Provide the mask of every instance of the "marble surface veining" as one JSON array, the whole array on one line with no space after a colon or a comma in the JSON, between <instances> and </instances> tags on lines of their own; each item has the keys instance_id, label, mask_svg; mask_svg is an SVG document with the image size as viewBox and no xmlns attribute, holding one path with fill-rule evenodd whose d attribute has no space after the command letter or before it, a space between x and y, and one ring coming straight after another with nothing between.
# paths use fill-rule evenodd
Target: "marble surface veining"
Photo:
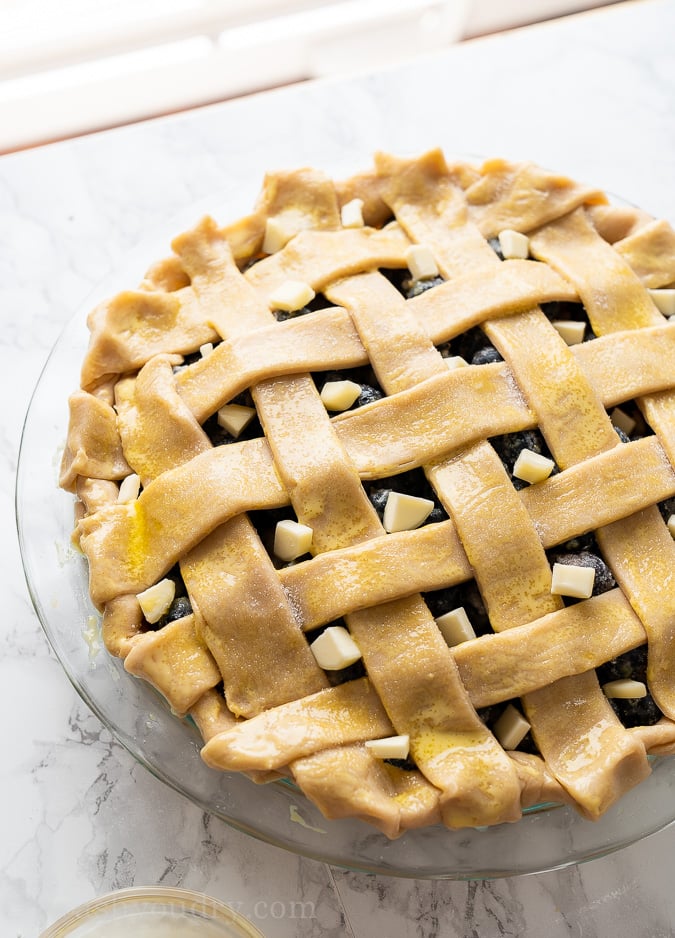
<instances>
[{"instance_id":1,"label":"marble surface veining","mask_svg":"<svg viewBox=\"0 0 675 938\"><path fill-rule=\"evenodd\" d=\"M142 769L100 724L76 694L47 646L24 585L14 525L13 491L22 420L41 367L64 322L145 233L216 192L226 200L244 186L254 193L265 169L307 163L334 170L352 167L355 151L366 161L376 148L404 154L440 144L448 151L531 159L617 193L675 221L675 58L672 54L675 14L674 0L637 0L566 20L466 43L445 53L381 72L303 85L0 158L0 398L4 403L0 439L0 557L3 579L0 630L0 704L4 715L0 769L0 916L3 938L34 936L67 909L104 892L132 885L178 885L202 890L241 909L270 938L301 936L500 938L568 938L664 938L675 934L675 892L671 884L675 829L666 830L613 855L553 873L484 882L409 881L338 870L257 842L202 812Z\"/></svg>"}]
</instances>

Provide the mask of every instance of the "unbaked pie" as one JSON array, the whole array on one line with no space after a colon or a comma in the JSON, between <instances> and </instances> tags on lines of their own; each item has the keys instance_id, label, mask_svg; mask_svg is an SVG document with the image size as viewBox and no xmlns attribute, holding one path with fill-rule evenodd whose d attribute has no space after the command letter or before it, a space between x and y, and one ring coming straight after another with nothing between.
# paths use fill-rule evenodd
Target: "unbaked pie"
<instances>
[{"instance_id":1,"label":"unbaked pie","mask_svg":"<svg viewBox=\"0 0 675 938\"><path fill-rule=\"evenodd\" d=\"M60 484L76 496L75 542L84 552L106 649L161 692L174 712L197 725L207 766L245 773L257 782L289 778L330 818L358 816L394 838L407 829L438 823L457 829L513 821L533 804L567 803L594 820L650 773L650 756L675 751L675 281L675 233L670 225L533 164L447 162L439 150L409 160L378 153L372 168L339 183L311 169L268 174L252 214L223 228L209 216L174 240L171 256L151 266L142 282L93 309L80 389L73 394Z\"/></svg>"}]
</instances>

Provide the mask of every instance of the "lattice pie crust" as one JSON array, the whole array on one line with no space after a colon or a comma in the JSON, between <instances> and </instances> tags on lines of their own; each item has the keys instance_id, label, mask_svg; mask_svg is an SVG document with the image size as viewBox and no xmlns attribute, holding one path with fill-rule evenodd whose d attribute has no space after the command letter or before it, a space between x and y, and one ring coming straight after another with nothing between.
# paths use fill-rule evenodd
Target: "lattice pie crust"
<instances>
[{"instance_id":1,"label":"lattice pie crust","mask_svg":"<svg viewBox=\"0 0 675 938\"><path fill-rule=\"evenodd\" d=\"M608 201L602 193L529 164L447 162L439 150L412 160L377 154L372 168L338 184L313 169L268 174L253 214L223 228L209 217L175 239L171 256L151 267L142 283L93 309L80 389L73 394L60 484L78 497L74 540L88 558L91 598L101 613L106 649L161 691L175 713L192 718L203 738L206 764L264 781L287 775L329 818L359 816L394 838L407 829L437 823L455 828L515 821L526 806L563 801L593 820L651 772L648 756L675 750L675 544L668 525L675 470L675 308L675 231L665 222ZM596 595L571 600L552 589L552 570L560 565L590 583ZM602 671L609 661L638 718L623 722ZM413 508L383 527L390 490ZM526 450L526 484L515 475L504 449ZM320 396L324 383L345 403L330 411ZM290 543L276 554L272 542L280 520ZM315 653L318 634L333 640L328 661ZM646 678L630 663L647 648ZM459 638L446 625L470 626ZM411 494L409 479L427 489Z\"/></svg>"}]
</instances>

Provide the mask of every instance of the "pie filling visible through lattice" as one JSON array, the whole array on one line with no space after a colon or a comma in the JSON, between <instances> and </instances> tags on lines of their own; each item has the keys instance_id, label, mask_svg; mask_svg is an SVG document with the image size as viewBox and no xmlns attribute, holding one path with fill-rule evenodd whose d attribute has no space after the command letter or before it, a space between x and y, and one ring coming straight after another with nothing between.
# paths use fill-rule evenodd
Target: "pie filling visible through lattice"
<instances>
[{"instance_id":1,"label":"pie filling visible through lattice","mask_svg":"<svg viewBox=\"0 0 675 938\"><path fill-rule=\"evenodd\" d=\"M287 776L330 818L361 817L391 836L437 822L456 829L516 820L527 806L560 801L594 820L650 773L649 755L675 752L675 320L675 233L669 224L608 200L603 193L529 164L447 162L439 150L414 159L377 154L372 168L339 183L312 169L268 174L252 214L224 228L208 217L173 241L171 256L151 266L143 282L94 308L79 390L73 394L60 485L77 496L74 541L84 552L106 649L161 692L176 713L191 718L203 737L206 765L265 781Z\"/></svg>"}]
</instances>

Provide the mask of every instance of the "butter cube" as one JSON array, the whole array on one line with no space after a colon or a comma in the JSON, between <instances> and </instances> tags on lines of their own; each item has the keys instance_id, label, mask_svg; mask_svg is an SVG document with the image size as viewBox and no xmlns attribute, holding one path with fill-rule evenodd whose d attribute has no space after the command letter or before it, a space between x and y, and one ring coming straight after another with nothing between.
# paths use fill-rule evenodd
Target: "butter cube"
<instances>
[{"instance_id":1,"label":"butter cube","mask_svg":"<svg viewBox=\"0 0 675 938\"><path fill-rule=\"evenodd\" d=\"M121 482L117 499L118 503L127 503L135 500L138 496L140 489L140 477L136 474L131 474L126 477Z\"/></svg>"},{"instance_id":2,"label":"butter cube","mask_svg":"<svg viewBox=\"0 0 675 938\"><path fill-rule=\"evenodd\" d=\"M305 282L292 280L287 280L278 286L269 297L270 308L288 312L293 312L303 308L315 297L315 293L311 286Z\"/></svg>"},{"instance_id":3,"label":"butter cube","mask_svg":"<svg viewBox=\"0 0 675 938\"><path fill-rule=\"evenodd\" d=\"M517 458L513 468L513 474L515 477L533 484L544 480L549 477L555 466L554 461L528 449L523 449Z\"/></svg>"},{"instance_id":4,"label":"butter cube","mask_svg":"<svg viewBox=\"0 0 675 938\"><path fill-rule=\"evenodd\" d=\"M610 417L613 425L624 432L629 437L636 427L636 421L620 408L617 407L611 412Z\"/></svg>"},{"instance_id":5,"label":"butter cube","mask_svg":"<svg viewBox=\"0 0 675 938\"><path fill-rule=\"evenodd\" d=\"M360 649L351 636L347 629L341 626L330 626L321 635L310 644L310 648L319 666L325 670L340 670L353 664L362 657Z\"/></svg>"},{"instance_id":6,"label":"butter cube","mask_svg":"<svg viewBox=\"0 0 675 938\"><path fill-rule=\"evenodd\" d=\"M530 729L530 724L512 704L509 704L494 724L493 728L493 732L495 736L505 750L515 750L526 735Z\"/></svg>"},{"instance_id":7,"label":"butter cube","mask_svg":"<svg viewBox=\"0 0 675 938\"><path fill-rule=\"evenodd\" d=\"M349 202L344 204L341 209L341 223L344 228L357 228L365 226L362 212L363 206L363 199L355 198Z\"/></svg>"},{"instance_id":8,"label":"butter cube","mask_svg":"<svg viewBox=\"0 0 675 938\"><path fill-rule=\"evenodd\" d=\"M664 316L670 316L675 315L675 289L671 288L663 288L659 289L649 289L649 293L652 299L659 310Z\"/></svg>"},{"instance_id":9,"label":"butter cube","mask_svg":"<svg viewBox=\"0 0 675 938\"><path fill-rule=\"evenodd\" d=\"M277 252L283 248L294 234L294 231L285 224L281 218L269 217L266 222L262 250L266 254L272 254Z\"/></svg>"},{"instance_id":10,"label":"butter cube","mask_svg":"<svg viewBox=\"0 0 675 938\"><path fill-rule=\"evenodd\" d=\"M506 229L499 233L498 238L502 255L506 259L527 259L529 255L529 238L523 234L511 229Z\"/></svg>"},{"instance_id":11,"label":"butter cube","mask_svg":"<svg viewBox=\"0 0 675 938\"><path fill-rule=\"evenodd\" d=\"M590 598L593 591L595 575L595 569L591 567L554 563L552 573L551 593L553 594L583 599Z\"/></svg>"},{"instance_id":12,"label":"butter cube","mask_svg":"<svg viewBox=\"0 0 675 938\"><path fill-rule=\"evenodd\" d=\"M160 581L137 595L138 600L144 615L149 624L155 624L169 609L175 597L175 584L173 580L167 578Z\"/></svg>"},{"instance_id":13,"label":"butter cube","mask_svg":"<svg viewBox=\"0 0 675 938\"><path fill-rule=\"evenodd\" d=\"M461 356L450 356L445 358L445 362L449 370L454 370L458 368L469 367L468 362Z\"/></svg>"},{"instance_id":14,"label":"butter cube","mask_svg":"<svg viewBox=\"0 0 675 938\"><path fill-rule=\"evenodd\" d=\"M551 323L561 336L568 346L579 344L583 342L585 333L585 328L586 324L582 321L566 320L554 321Z\"/></svg>"},{"instance_id":15,"label":"butter cube","mask_svg":"<svg viewBox=\"0 0 675 938\"><path fill-rule=\"evenodd\" d=\"M311 547L313 532L312 528L293 520L289 519L280 521L276 525L273 549L275 555L284 561L291 561L308 552Z\"/></svg>"},{"instance_id":16,"label":"butter cube","mask_svg":"<svg viewBox=\"0 0 675 938\"><path fill-rule=\"evenodd\" d=\"M383 526L388 533L414 529L420 526L426 519L434 508L434 502L428 499L397 492L391 491L388 496L383 515Z\"/></svg>"},{"instance_id":17,"label":"butter cube","mask_svg":"<svg viewBox=\"0 0 675 938\"><path fill-rule=\"evenodd\" d=\"M410 245L406 252L406 262L414 280L420 280L431 279L439 275L439 271L434 257L431 251L427 246L420 244Z\"/></svg>"},{"instance_id":18,"label":"butter cube","mask_svg":"<svg viewBox=\"0 0 675 938\"><path fill-rule=\"evenodd\" d=\"M624 679L619 679L605 683L602 688L605 694L608 698L621 699L637 699L645 697L647 693L646 685L642 682L626 678Z\"/></svg>"},{"instance_id":19,"label":"butter cube","mask_svg":"<svg viewBox=\"0 0 675 938\"><path fill-rule=\"evenodd\" d=\"M409 734L403 734L380 739L366 741L364 745L376 757L382 759L407 759L410 747Z\"/></svg>"},{"instance_id":20,"label":"butter cube","mask_svg":"<svg viewBox=\"0 0 675 938\"><path fill-rule=\"evenodd\" d=\"M254 417L256 413L255 408L236 404L227 404L220 408L217 413L217 423L235 438L237 438Z\"/></svg>"},{"instance_id":21,"label":"butter cube","mask_svg":"<svg viewBox=\"0 0 675 938\"><path fill-rule=\"evenodd\" d=\"M330 381L325 383L320 394L321 399L327 409L333 411L344 411L350 408L361 394L362 386L357 383L350 380L341 380L339 381Z\"/></svg>"},{"instance_id":22,"label":"butter cube","mask_svg":"<svg viewBox=\"0 0 675 938\"><path fill-rule=\"evenodd\" d=\"M436 623L448 646L452 647L468 640L475 638L476 634L463 606L443 614L435 619Z\"/></svg>"}]
</instances>

